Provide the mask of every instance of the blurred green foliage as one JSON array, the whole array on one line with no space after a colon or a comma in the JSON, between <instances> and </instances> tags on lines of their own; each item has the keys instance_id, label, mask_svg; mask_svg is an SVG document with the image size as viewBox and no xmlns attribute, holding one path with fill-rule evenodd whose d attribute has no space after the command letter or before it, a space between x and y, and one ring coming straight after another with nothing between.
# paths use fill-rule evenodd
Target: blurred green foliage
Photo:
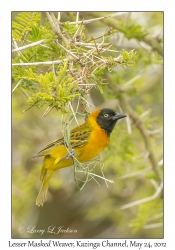
<instances>
[{"instance_id":1,"label":"blurred green foliage","mask_svg":"<svg viewBox=\"0 0 175 250\"><path fill-rule=\"evenodd\" d=\"M149 153L145 145L144 139L137 126L130 117L127 123L123 121L119 122L111 136L110 143L101 155L101 159L104 164L103 171L106 178L114 181L114 184L108 182L108 188L103 179L98 178L99 186L92 179L80 192L73 179L74 172L73 167L59 170L55 173L50 183L48 202L42 207L36 207L35 200L39 190L40 182L39 178L42 161L41 157L32 161L32 157L44 147L62 134L62 126L58 111L54 108L46 117L41 118L47 106L60 108L63 113L67 111L65 104L71 100L74 108L77 104L76 96L84 98L85 92L73 83L74 74L66 73L68 69L67 60L62 63L54 65L55 75L52 69L53 65L41 66L34 65L27 67L13 66L12 78L13 82L12 90L22 78L22 82L14 91L12 95L12 232L12 238L163 238L163 226L161 226L163 219L163 201L160 195L151 201L125 209L120 209L125 205L153 195L159 185L160 181L149 160ZM76 13L70 12L62 12L60 21L64 23L63 33L73 38L80 26L81 30L79 40L84 41L97 37L104 37L107 27L119 31L105 37L105 42L112 44L111 50L117 50L122 57L122 63L114 62L113 52L106 52L102 55L94 55L108 61L108 65L101 65L92 73L96 66L93 66L87 78L88 84L98 83L90 93L90 101L100 104L95 108L108 107L124 112L128 112L122 105L122 98L124 98L140 119L149 136L149 141L158 165L158 170L162 178L163 168L161 161L163 157L163 141L162 137L163 117L163 61L160 47L163 46L161 29L163 24L163 17L162 12L126 13L111 18L107 18L84 25L78 26L69 24L76 20ZM19 13L13 21L12 26L13 30L12 34L14 39L18 42L19 47L25 45L26 41L35 42L42 39L48 39L44 46L37 46L21 51L13 56L12 63L42 62L56 60L65 60L66 54L54 40L58 38L53 31L44 13ZM79 20L85 20L97 17L102 17L112 13L94 12L80 12ZM76 233L46 233L49 226L68 228L78 231ZM44 228L45 232L42 236L36 232L28 232L31 225L37 230ZM76 52L81 54L88 51L85 47L73 47ZM80 63L75 62L74 67L78 73L81 69ZM78 116L81 125L84 121L83 116ZM22 114L27 101L28 111ZM26 229L22 234L19 229L22 225ZM95 173L101 175L101 170L97 167ZM70 44L66 49L73 49ZM98 43L103 39L99 38ZM72 127L77 125L72 123Z\"/></svg>"}]
</instances>

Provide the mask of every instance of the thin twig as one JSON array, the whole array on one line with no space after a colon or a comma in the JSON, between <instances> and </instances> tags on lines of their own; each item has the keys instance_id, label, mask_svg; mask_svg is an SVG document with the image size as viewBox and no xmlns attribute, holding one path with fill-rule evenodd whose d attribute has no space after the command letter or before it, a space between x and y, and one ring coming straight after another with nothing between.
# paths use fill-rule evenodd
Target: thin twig
<instances>
[{"instance_id":1,"label":"thin twig","mask_svg":"<svg viewBox=\"0 0 175 250\"><path fill-rule=\"evenodd\" d=\"M47 49L51 49L51 48L45 45L39 44L40 47Z\"/></svg>"},{"instance_id":2,"label":"thin twig","mask_svg":"<svg viewBox=\"0 0 175 250\"><path fill-rule=\"evenodd\" d=\"M163 225L163 223L155 223L153 224L144 225L143 228L144 229L148 229L153 228L162 227Z\"/></svg>"},{"instance_id":3,"label":"thin twig","mask_svg":"<svg viewBox=\"0 0 175 250\"><path fill-rule=\"evenodd\" d=\"M81 186L80 190L82 190L88 181L89 177L88 173L87 175L86 173L86 180L85 180L83 185Z\"/></svg>"},{"instance_id":4,"label":"thin twig","mask_svg":"<svg viewBox=\"0 0 175 250\"><path fill-rule=\"evenodd\" d=\"M20 79L13 89L12 92L14 92L16 88L20 85L23 80L24 79Z\"/></svg>"},{"instance_id":5,"label":"thin twig","mask_svg":"<svg viewBox=\"0 0 175 250\"><path fill-rule=\"evenodd\" d=\"M23 63L13 63L12 66L32 66L47 65L60 64L67 60L68 59L66 59L62 60L51 61L43 62L37 62Z\"/></svg>"},{"instance_id":6,"label":"thin twig","mask_svg":"<svg viewBox=\"0 0 175 250\"><path fill-rule=\"evenodd\" d=\"M110 47L105 49L103 48L100 49L100 50L103 54L105 51L112 52L116 53L120 51L112 50L109 49L111 46ZM87 45L83 46L87 49L93 49L94 47L90 45L89 46Z\"/></svg>"},{"instance_id":7,"label":"thin twig","mask_svg":"<svg viewBox=\"0 0 175 250\"><path fill-rule=\"evenodd\" d=\"M49 13L50 12L46 12L47 17L49 21L54 32L67 44L67 38L62 34L59 23L55 16L53 12Z\"/></svg>"},{"instance_id":8,"label":"thin twig","mask_svg":"<svg viewBox=\"0 0 175 250\"><path fill-rule=\"evenodd\" d=\"M102 179L109 182L114 184L114 181L112 180L107 179L99 175L93 174L95 173L87 172L89 175L92 175ZM83 172L85 171L78 170L75 172Z\"/></svg>"},{"instance_id":9,"label":"thin twig","mask_svg":"<svg viewBox=\"0 0 175 250\"><path fill-rule=\"evenodd\" d=\"M163 55L163 49L161 43L157 41L157 40L153 38L149 35L147 35L143 37L143 41L152 47L152 49L157 51L162 57ZM116 19L112 18L106 18L108 19L103 19L102 22L103 22L109 26L123 33L123 31L120 24ZM100 18L101 13L99 12L91 12L91 16L95 17L94 19ZM111 17L113 17L116 15L114 14L113 13ZM126 14L128 13L126 12L125 12ZM135 39L137 39L136 37Z\"/></svg>"},{"instance_id":10,"label":"thin twig","mask_svg":"<svg viewBox=\"0 0 175 250\"><path fill-rule=\"evenodd\" d=\"M28 48L36 46L45 42L47 40L45 39L38 41L24 46L13 49L12 52L15 52L27 49Z\"/></svg>"},{"instance_id":11,"label":"thin twig","mask_svg":"<svg viewBox=\"0 0 175 250\"><path fill-rule=\"evenodd\" d=\"M85 101L89 107L90 106L94 107L96 106L92 104L85 99L86 98L81 97L81 100L82 98L84 102Z\"/></svg>"},{"instance_id":12,"label":"thin twig","mask_svg":"<svg viewBox=\"0 0 175 250\"><path fill-rule=\"evenodd\" d=\"M91 61L92 62L92 66L90 67L94 66L95 62L93 61L94 60L89 57L93 55L92 54L95 50L95 48L93 49L87 53L83 53L83 55L85 58L83 62L85 63L88 58L90 62Z\"/></svg>"},{"instance_id":13,"label":"thin twig","mask_svg":"<svg viewBox=\"0 0 175 250\"><path fill-rule=\"evenodd\" d=\"M13 39L12 38L15 49L18 49L18 45L14 38ZM26 60L25 56L19 51L17 51L17 54ZM22 62L22 60L19 61Z\"/></svg>"},{"instance_id":14,"label":"thin twig","mask_svg":"<svg viewBox=\"0 0 175 250\"><path fill-rule=\"evenodd\" d=\"M74 58L77 60L79 60L79 58L71 52L68 50L63 46L57 42L59 46L69 54Z\"/></svg>"},{"instance_id":15,"label":"thin twig","mask_svg":"<svg viewBox=\"0 0 175 250\"><path fill-rule=\"evenodd\" d=\"M43 115L42 114L42 118L46 116L55 106L49 107L51 106L47 107L47 108Z\"/></svg>"},{"instance_id":16,"label":"thin twig","mask_svg":"<svg viewBox=\"0 0 175 250\"><path fill-rule=\"evenodd\" d=\"M163 128L159 128L159 129L152 130L148 130L148 133L151 135L159 133L162 133L163 132Z\"/></svg>"},{"instance_id":17,"label":"thin twig","mask_svg":"<svg viewBox=\"0 0 175 250\"><path fill-rule=\"evenodd\" d=\"M106 18L118 16L125 14L127 13L125 12L119 12L121 13L116 13L108 15L103 17L95 18L87 20L85 20L84 19L83 24L88 24L92 22L101 20ZM75 25L79 24L83 21L77 21L79 22L75 21L77 22L71 22L68 24Z\"/></svg>"},{"instance_id":18,"label":"thin twig","mask_svg":"<svg viewBox=\"0 0 175 250\"><path fill-rule=\"evenodd\" d=\"M77 12L76 17L76 27L78 27L78 23L77 23L79 19L79 12Z\"/></svg>"},{"instance_id":19,"label":"thin twig","mask_svg":"<svg viewBox=\"0 0 175 250\"><path fill-rule=\"evenodd\" d=\"M101 45L102 46L104 43L104 35L102 38L102 42L98 45L96 43L95 39L94 41L95 47L98 46L98 47L99 49ZM113 44L109 44L110 48L112 45Z\"/></svg>"},{"instance_id":20,"label":"thin twig","mask_svg":"<svg viewBox=\"0 0 175 250\"><path fill-rule=\"evenodd\" d=\"M73 43L77 46L91 46L95 47L95 44L92 43L76 42ZM105 47L111 44L109 43L103 43L103 47ZM102 43L96 43L97 46L98 44L98 46ZM119 52L119 51L118 50L118 52Z\"/></svg>"},{"instance_id":21,"label":"thin twig","mask_svg":"<svg viewBox=\"0 0 175 250\"><path fill-rule=\"evenodd\" d=\"M61 17L61 12L58 12L58 21L60 21Z\"/></svg>"},{"instance_id":22,"label":"thin twig","mask_svg":"<svg viewBox=\"0 0 175 250\"><path fill-rule=\"evenodd\" d=\"M147 221L150 221L162 218L163 217L163 213L159 213L161 214L158 214L152 217L147 219Z\"/></svg>"},{"instance_id":23,"label":"thin twig","mask_svg":"<svg viewBox=\"0 0 175 250\"><path fill-rule=\"evenodd\" d=\"M102 174L105 179L106 186L108 187L108 184L104 175L103 169L104 167L104 163L100 162L100 167ZM99 156L100 158L100 155ZM101 165L102 165L102 166L101 167ZM114 184L114 181L113 182Z\"/></svg>"},{"instance_id":24,"label":"thin twig","mask_svg":"<svg viewBox=\"0 0 175 250\"><path fill-rule=\"evenodd\" d=\"M62 35L59 23L55 16L53 12L50 12L50 17L53 22L55 30L55 31L62 39L63 37L63 35Z\"/></svg>"},{"instance_id":25,"label":"thin twig","mask_svg":"<svg viewBox=\"0 0 175 250\"><path fill-rule=\"evenodd\" d=\"M51 17L49 12L46 12L46 15L50 23L53 30L55 30L55 25Z\"/></svg>"},{"instance_id":26,"label":"thin twig","mask_svg":"<svg viewBox=\"0 0 175 250\"><path fill-rule=\"evenodd\" d=\"M78 29L77 30L72 39L74 41L75 40L76 42L76 38L78 35L79 37L82 32L82 28L81 30L83 24L83 20L81 24L78 28L78 26L77 24Z\"/></svg>"},{"instance_id":27,"label":"thin twig","mask_svg":"<svg viewBox=\"0 0 175 250\"><path fill-rule=\"evenodd\" d=\"M147 167L149 168L145 168L145 169L130 173L117 178L115 179L117 180L121 180L134 177L145 173L152 170L152 167ZM144 158L148 157L149 155L147 151L146 153L142 154L139 156L138 157L134 157L134 161L136 158L141 158L139 157L144 156ZM162 160L158 162L158 167L162 166L163 162L163 158ZM152 183L154 186L154 187L156 186Z\"/></svg>"},{"instance_id":28,"label":"thin twig","mask_svg":"<svg viewBox=\"0 0 175 250\"><path fill-rule=\"evenodd\" d=\"M152 184L155 189L156 191L158 187L158 186L157 182L153 179L150 179L151 184Z\"/></svg>"},{"instance_id":29,"label":"thin twig","mask_svg":"<svg viewBox=\"0 0 175 250\"><path fill-rule=\"evenodd\" d=\"M77 84L80 86L91 86L92 87L93 86L97 86L97 84Z\"/></svg>"},{"instance_id":30,"label":"thin twig","mask_svg":"<svg viewBox=\"0 0 175 250\"><path fill-rule=\"evenodd\" d=\"M158 165L159 167L163 165L163 159L161 159L158 163Z\"/></svg>"},{"instance_id":31,"label":"thin twig","mask_svg":"<svg viewBox=\"0 0 175 250\"><path fill-rule=\"evenodd\" d=\"M130 208L144 203L151 201L157 198L161 192L163 188L163 182L162 182L154 194L154 195L151 196L140 200L134 201L136 202L132 202L128 204L121 206L119 209L123 210L124 209Z\"/></svg>"},{"instance_id":32,"label":"thin twig","mask_svg":"<svg viewBox=\"0 0 175 250\"><path fill-rule=\"evenodd\" d=\"M109 52L116 52L114 53L118 52L113 50L108 49L113 46L112 45L111 43L107 48L100 48L100 52L103 53L106 51Z\"/></svg>"},{"instance_id":33,"label":"thin twig","mask_svg":"<svg viewBox=\"0 0 175 250\"><path fill-rule=\"evenodd\" d=\"M30 94L29 96L23 89L19 88L20 91L28 98L30 98Z\"/></svg>"},{"instance_id":34,"label":"thin twig","mask_svg":"<svg viewBox=\"0 0 175 250\"><path fill-rule=\"evenodd\" d=\"M71 102L69 102L69 105L72 112L75 120L78 126L79 126L79 123L76 117L75 113L71 104Z\"/></svg>"},{"instance_id":35,"label":"thin twig","mask_svg":"<svg viewBox=\"0 0 175 250\"><path fill-rule=\"evenodd\" d=\"M130 118L128 115L125 120L126 122L128 134L131 135L132 134L131 123Z\"/></svg>"},{"instance_id":36,"label":"thin twig","mask_svg":"<svg viewBox=\"0 0 175 250\"><path fill-rule=\"evenodd\" d=\"M123 176L116 178L116 180L121 180L134 177L145 173L153 169L151 167L147 167L149 168L146 168L142 170L130 173L130 174L123 175Z\"/></svg>"},{"instance_id":37,"label":"thin twig","mask_svg":"<svg viewBox=\"0 0 175 250\"><path fill-rule=\"evenodd\" d=\"M152 110L150 107L149 109L144 112L140 115L139 116L140 120L141 119L146 116L149 115Z\"/></svg>"},{"instance_id":38,"label":"thin twig","mask_svg":"<svg viewBox=\"0 0 175 250\"><path fill-rule=\"evenodd\" d=\"M134 77L124 84L122 86L122 90L125 90L128 86L132 84L142 76L145 72L145 70L143 71L142 72L138 74Z\"/></svg>"}]
</instances>

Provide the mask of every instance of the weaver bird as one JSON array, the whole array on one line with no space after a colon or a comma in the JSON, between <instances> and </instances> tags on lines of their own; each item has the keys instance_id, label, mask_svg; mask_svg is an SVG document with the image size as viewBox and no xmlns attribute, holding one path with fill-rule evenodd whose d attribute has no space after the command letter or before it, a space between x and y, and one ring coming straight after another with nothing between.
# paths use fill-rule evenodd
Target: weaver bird
<instances>
[{"instance_id":1,"label":"weaver bird","mask_svg":"<svg viewBox=\"0 0 175 250\"><path fill-rule=\"evenodd\" d=\"M70 145L74 152L74 157L81 163L89 161L96 157L108 144L110 139L110 135L116 124L119 119L126 117L126 115L118 113L114 110L107 108L95 111L90 114L84 124L77 127L70 131ZM41 172L40 177L42 184L38 195L36 201L36 205L43 206L47 198L48 187L49 181L53 173L58 169L68 167L73 165L73 160L69 153L68 155L68 150L65 144L64 137L61 137L48 145L35 156L36 157L44 156L42 169Z\"/></svg>"}]
</instances>

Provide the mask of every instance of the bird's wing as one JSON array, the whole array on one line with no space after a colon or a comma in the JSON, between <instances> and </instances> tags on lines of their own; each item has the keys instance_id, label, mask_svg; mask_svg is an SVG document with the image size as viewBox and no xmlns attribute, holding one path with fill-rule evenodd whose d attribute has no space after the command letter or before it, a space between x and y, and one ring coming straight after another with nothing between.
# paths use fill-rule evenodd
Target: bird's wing
<instances>
[{"instance_id":1,"label":"bird's wing","mask_svg":"<svg viewBox=\"0 0 175 250\"><path fill-rule=\"evenodd\" d=\"M90 127L84 125L86 124L83 124L76 128L71 131L70 135L70 139L71 147L74 148L81 147L85 145L86 144L87 144L89 138L92 131L90 128Z\"/></svg>"},{"instance_id":2,"label":"bird's wing","mask_svg":"<svg viewBox=\"0 0 175 250\"><path fill-rule=\"evenodd\" d=\"M51 143L49 144L36 155L32 158L43 156L49 155L54 146L56 146L61 145L59 146L64 145L64 139L65 138L61 137Z\"/></svg>"},{"instance_id":3,"label":"bird's wing","mask_svg":"<svg viewBox=\"0 0 175 250\"><path fill-rule=\"evenodd\" d=\"M73 149L75 148L84 146L88 141L88 139L91 133L91 129L89 127L80 125L76 128L72 130L71 129L70 136L70 142L71 146ZM49 155L52 150L56 147L58 148L59 145L65 145L64 138L65 137L61 137L59 138L48 145L36 155L32 158L43 156Z\"/></svg>"}]
</instances>

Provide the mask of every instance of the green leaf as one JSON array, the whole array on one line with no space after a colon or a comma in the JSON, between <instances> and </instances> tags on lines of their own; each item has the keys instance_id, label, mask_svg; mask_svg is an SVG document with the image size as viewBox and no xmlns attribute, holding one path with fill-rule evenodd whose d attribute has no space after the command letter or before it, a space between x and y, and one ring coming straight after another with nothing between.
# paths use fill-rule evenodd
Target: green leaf
<instances>
[{"instance_id":1,"label":"green leaf","mask_svg":"<svg viewBox=\"0 0 175 250\"><path fill-rule=\"evenodd\" d=\"M27 32L32 31L33 27L37 25L41 18L41 14L38 12L21 12L15 17L16 21L14 22L13 20L12 25L12 38L17 41L23 40L22 39Z\"/></svg>"},{"instance_id":2,"label":"green leaf","mask_svg":"<svg viewBox=\"0 0 175 250\"><path fill-rule=\"evenodd\" d=\"M162 199L160 198L158 198L154 200L146 203L141 204L139 208L139 212L137 217L133 219L129 225L129 226L133 228L133 232L136 232L140 230L147 222L150 217L154 217L155 216L158 214L162 213L163 206L162 205Z\"/></svg>"}]
</instances>

